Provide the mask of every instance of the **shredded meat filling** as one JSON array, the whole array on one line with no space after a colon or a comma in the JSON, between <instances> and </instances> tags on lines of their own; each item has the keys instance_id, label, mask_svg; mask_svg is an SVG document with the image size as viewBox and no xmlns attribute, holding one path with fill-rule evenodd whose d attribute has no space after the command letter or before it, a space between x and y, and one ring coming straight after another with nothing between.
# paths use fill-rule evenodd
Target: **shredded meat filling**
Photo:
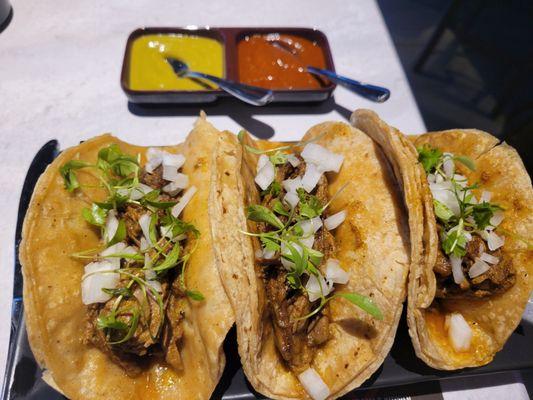
<instances>
[{"instance_id":1,"label":"shredded meat filling","mask_svg":"<svg viewBox=\"0 0 533 400\"><path fill-rule=\"evenodd\" d=\"M439 251L434 269L437 279L437 283L436 298L481 298L488 297L505 292L514 285L516 278L516 272L511 260L499 249L495 251L490 251L487 246L484 240L476 234L472 234L472 239L467 243L466 250L466 254L463 259L462 267L463 273L466 279L459 285L454 282L451 265L449 260L442 251L439 242ZM492 265L488 271L478 277L470 278L468 271L475 262L483 253L487 253L498 258L498 263Z\"/></svg>"},{"instance_id":2,"label":"shredded meat filling","mask_svg":"<svg viewBox=\"0 0 533 400\"><path fill-rule=\"evenodd\" d=\"M259 261L262 266L269 311L272 317L275 341L277 347L281 355L290 367L298 371L304 371L313 360L315 349L325 343L329 338L329 320L327 307L313 317L303 318L318 306L318 301L311 303L307 295L298 290L292 289L287 282L287 272L281 263L280 255L278 252L273 259L263 259ZM334 238L330 232L322 228L316 232L313 248L324 254L323 264L334 251L335 247ZM301 158L301 163L295 168L289 162L277 168L275 180L279 182L301 176L305 173L305 164ZM328 200L328 184L326 176L322 176L312 194L318 197L322 204L326 204ZM263 197L261 204L271 209L275 200L283 198L283 193L276 197L269 193ZM265 232L271 229L265 224L259 223L258 227L259 231ZM280 216L283 222L287 221L286 217Z\"/></svg>"},{"instance_id":3,"label":"shredded meat filling","mask_svg":"<svg viewBox=\"0 0 533 400\"><path fill-rule=\"evenodd\" d=\"M109 314L116 301L115 297L104 303L93 304L87 307L87 327L84 341L95 346L108 355L112 361L121 366L128 376L136 376L142 371L146 362L146 356L161 354L170 365L179 370L183 368L178 346L183 334L182 322L185 312L184 294L179 287L179 283L176 278L176 272L171 270L161 279L163 311L158 303L150 293L145 297L141 289L136 287L131 296L122 300L117 310L118 320L128 324L133 316L130 310L139 306L139 301L144 305L141 309L137 327L128 340L121 341L124 337L124 333L112 330L110 334L98 327L98 318ZM146 212L141 206L134 204L127 204L119 213L119 217L124 219L126 228L126 243L139 247L142 230L138 222L140 217ZM140 173L140 181L145 184L155 189L159 189L166 184L162 177L162 168L158 167L151 175L143 169ZM179 199L165 195L161 195L162 201L176 201ZM122 266L134 267L136 262L122 260ZM125 287L131 279L122 278L119 287ZM168 247L167 252L172 248Z\"/></svg>"}]
</instances>

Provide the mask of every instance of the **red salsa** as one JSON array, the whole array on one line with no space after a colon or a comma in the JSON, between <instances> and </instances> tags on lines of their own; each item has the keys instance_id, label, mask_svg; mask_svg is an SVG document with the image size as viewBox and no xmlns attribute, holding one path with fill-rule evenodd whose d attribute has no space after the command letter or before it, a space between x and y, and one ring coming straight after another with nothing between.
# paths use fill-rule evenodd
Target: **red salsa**
<instances>
[{"instance_id":1,"label":"red salsa","mask_svg":"<svg viewBox=\"0 0 533 400\"><path fill-rule=\"evenodd\" d=\"M268 34L256 34L244 36L238 43L238 69L239 81L247 84L272 89L318 89L327 85L327 81L307 72L305 66L311 66L319 68L326 68L326 59L323 51L318 42L298 36L288 34L270 33Z\"/></svg>"}]
</instances>

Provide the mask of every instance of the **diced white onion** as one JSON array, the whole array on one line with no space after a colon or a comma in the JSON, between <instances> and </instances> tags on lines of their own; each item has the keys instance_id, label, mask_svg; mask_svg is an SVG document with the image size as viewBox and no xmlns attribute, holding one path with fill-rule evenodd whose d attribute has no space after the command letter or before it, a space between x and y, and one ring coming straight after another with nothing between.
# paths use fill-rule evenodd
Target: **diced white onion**
<instances>
[{"instance_id":1,"label":"diced white onion","mask_svg":"<svg viewBox=\"0 0 533 400\"><path fill-rule=\"evenodd\" d=\"M487 235L487 244L489 248L489 250L493 251L496 250L504 245L504 238L497 235L494 231L490 231Z\"/></svg>"},{"instance_id":2,"label":"diced white onion","mask_svg":"<svg viewBox=\"0 0 533 400\"><path fill-rule=\"evenodd\" d=\"M456 216L460 216L460 207L459 202L453 191L452 183L449 181L445 181L440 183L430 183L430 189L432 193L433 198L447 206Z\"/></svg>"},{"instance_id":3,"label":"diced white onion","mask_svg":"<svg viewBox=\"0 0 533 400\"><path fill-rule=\"evenodd\" d=\"M450 153L445 154L448 155L443 162L443 170L445 174L448 178L451 178L452 177L454 173L455 167L453 160L449 154Z\"/></svg>"},{"instance_id":4,"label":"diced white onion","mask_svg":"<svg viewBox=\"0 0 533 400\"><path fill-rule=\"evenodd\" d=\"M490 269L490 265L488 264L484 261L478 258L477 257L474 263L470 268L468 272L468 273L471 278L474 278L479 276L486 272Z\"/></svg>"},{"instance_id":5,"label":"diced white onion","mask_svg":"<svg viewBox=\"0 0 533 400\"><path fill-rule=\"evenodd\" d=\"M293 154L292 153L287 155L287 159L289 162L293 167L297 167L301 163L300 159Z\"/></svg>"},{"instance_id":6,"label":"diced white onion","mask_svg":"<svg viewBox=\"0 0 533 400\"><path fill-rule=\"evenodd\" d=\"M172 226L170 225L166 226L162 225L161 227L160 225L160 233L161 237L165 237L171 239L173 238L172 230Z\"/></svg>"},{"instance_id":7,"label":"diced white onion","mask_svg":"<svg viewBox=\"0 0 533 400\"><path fill-rule=\"evenodd\" d=\"M499 262L499 258L492 255L488 253L484 252L483 252L480 257L480 259L488 263L492 264L496 264Z\"/></svg>"},{"instance_id":8,"label":"diced white onion","mask_svg":"<svg viewBox=\"0 0 533 400\"><path fill-rule=\"evenodd\" d=\"M319 299L323 296L327 296L333 289L333 282L327 282L321 274L322 273L318 272L318 276L310 275L308 280L306 284L306 288L309 297L309 301L313 302Z\"/></svg>"},{"instance_id":9,"label":"diced white onion","mask_svg":"<svg viewBox=\"0 0 533 400\"><path fill-rule=\"evenodd\" d=\"M310 163L307 163L305 172L302 178L302 186L306 192L310 193L314 189L321 177L323 173L321 169L314 164Z\"/></svg>"},{"instance_id":10,"label":"diced white onion","mask_svg":"<svg viewBox=\"0 0 533 400\"><path fill-rule=\"evenodd\" d=\"M268 159L263 166L258 172L255 178L255 181L262 190L266 190L274 180L275 176L275 170L273 164Z\"/></svg>"},{"instance_id":11,"label":"diced white onion","mask_svg":"<svg viewBox=\"0 0 533 400\"><path fill-rule=\"evenodd\" d=\"M276 252L273 250L271 250L263 249L262 254L262 258L265 259L273 259L275 255Z\"/></svg>"},{"instance_id":12,"label":"diced white onion","mask_svg":"<svg viewBox=\"0 0 533 400\"><path fill-rule=\"evenodd\" d=\"M144 271L146 283L150 286L156 291L160 293L162 292L162 287L161 283L157 280L157 273L152 269L145 269Z\"/></svg>"},{"instance_id":13,"label":"diced white onion","mask_svg":"<svg viewBox=\"0 0 533 400\"><path fill-rule=\"evenodd\" d=\"M346 284L349 279L349 274L345 270L341 268L338 260L332 259L328 259L326 265L326 279L334 283L342 284Z\"/></svg>"},{"instance_id":14,"label":"diced white onion","mask_svg":"<svg viewBox=\"0 0 533 400\"><path fill-rule=\"evenodd\" d=\"M269 157L267 155L263 154L261 154L258 160L258 162L256 168L256 172L258 172L263 168L266 163L270 161Z\"/></svg>"},{"instance_id":15,"label":"diced white onion","mask_svg":"<svg viewBox=\"0 0 533 400\"><path fill-rule=\"evenodd\" d=\"M149 245L153 245L153 244L150 238L150 227L151 215L148 213L144 213L146 214L141 215L138 222L142 230L144 236L146 240Z\"/></svg>"},{"instance_id":16,"label":"diced white onion","mask_svg":"<svg viewBox=\"0 0 533 400\"><path fill-rule=\"evenodd\" d=\"M343 156L332 152L324 147L315 143L308 143L304 148L301 154L302 158L305 160L307 164L311 163L316 165L322 172L326 172L330 171L339 172L344 159Z\"/></svg>"},{"instance_id":17,"label":"diced white onion","mask_svg":"<svg viewBox=\"0 0 533 400\"><path fill-rule=\"evenodd\" d=\"M165 152L159 149L155 148L149 148L147 151L146 155L147 159L147 163L145 165L145 170L150 174L162 163L163 159L163 155Z\"/></svg>"},{"instance_id":18,"label":"diced white onion","mask_svg":"<svg viewBox=\"0 0 533 400\"><path fill-rule=\"evenodd\" d=\"M336 228L341 224L343 223L345 219L347 214L345 210L343 210L339 212L330 216L324 220L324 225L327 230L332 230Z\"/></svg>"},{"instance_id":19,"label":"diced white onion","mask_svg":"<svg viewBox=\"0 0 533 400\"><path fill-rule=\"evenodd\" d=\"M496 211L490 220L490 226L486 228L488 229L486 230L491 230L498 226L502 222L504 218L504 215L503 211L499 210L500 211Z\"/></svg>"},{"instance_id":20,"label":"diced white onion","mask_svg":"<svg viewBox=\"0 0 533 400\"><path fill-rule=\"evenodd\" d=\"M114 265L115 268L120 268L120 258L118 257L114 257L104 258L109 255L122 253L125 248L127 247L126 243L122 242L119 242L115 244L111 246L110 246L100 253L100 256L106 261Z\"/></svg>"},{"instance_id":21,"label":"diced white onion","mask_svg":"<svg viewBox=\"0 0 533 400\"><path fill-rule=\"evenodd\" d=\"M463 352L469 350L472 337L472 330L467 322L464 318L460 313L453 313L446 316L445 322L445 326L448 331L448 336L454 350L458 352Z\"/></svg>"},{"instance_id":22,"label":"diced white onion","mask_svg":"<svg viewBox=\"0 0 533 400\"><path fill-rule=\"evenodd\" d=\"M289 204L291 208L292 208L296 207L299 202L299 197L296 192L288 192L284 197L284 201L288 204Z\"/></svg>"},{"instance_id":23,"label":"diced white onion","mask_svg":"<svg viewBox=\"0 0 533 400\"><path fill-rule=\"evenodd\" d=\"M148 250L150 247L150 245L144 236L140 238L140 250L143 251Z\"/></svg>"},{"instance_id":24,"label":"diced white onion","mask_svg":"<svg viewBox=\"0 0 533 400\"><path fill-rule=\"evenodd\" d=\"M325 400L331 393L329 388L326 384L318 374L313 368L309 368L298 375L298 378L305 390L313 400Z\"/></svg>"},{"instance_id":25,"label":"diced white onion","mask_svg":"<svg viewBox=\"0 0 533 400\"><path fill-rule=\"evenodd\" d=\"M428 174L427 177L428 183L435 183L436 181L436 176L433 174Z\"/></svg>"},{"instance_id":26,"label":"diced white onion","mask_svg":"<svg viewBox=\"0 0 533 400\"><path fill-rule=\"evenodd\" d=\"M163 187L162 190L172 196L174 196L179 193L182 189L184 189L188 187L189 181L188 176L183 174L177 174L179 175L176 179L176 181L171 182Z\"/></svg>"},{"instance_id":27,"label":"diced white onion","mask_svg":"<svg viewBox=\"0 0 533 400\"><path fill-rule=\"evenodd\" d=\"M180 215L183 210L190 201L198 189L194 186L190 186L185 192L176 205L173 206L171 214L176 218Z\"/></svg>"},{"instance_id":28,"label":"diced white onion","mask_svg":"<svg viewBox=\"0 0 533 400\"><path fill-rule=\"evenodd\" d=\"M470 232L466 231L463 232L463 233L465 237L467 242L471 241L472 239L472 234Z\"/></svg>"},{"instance_id":29,"label":"diced white onion","mask_svg":"<svg viewBox=\"0 0 533 400\"><path fill-rule=\"evenodd\" d=\"M482 191L482 193L480 199L480 203L485 202L490 202L492 195L492 193L488 191Z\"/></svg>"},{"instance_id":30,"label":"diced white onion","mask_svg":"<svg viewBox=\"0 0 533 400\"><path fill-rule=\"evenodd\" d=\"M117 287L119 283L120 277L118 273L108 271L115 271L117 268L111 263L107 261L102 261L98 262L93 262L85 266L85 273L82 279L81 285L82 297L82 302L87 305L94 303L100 303L105 302L112 297L101 290L105 288L112 289Z\"/></svg>"},{"instance_id":31,"label":"diced white onion","mask_svg":"<svg viewBox=\"0 0 533 400\"><path fill-rule=\"evenodd\" d=\"M181 168L185 162L185 157L181 154L174 154L166 152L163 152L162 163L164 168L165 166L169 167L173 167L177 169Z\"/></svg>"},{"instance_id":32,"label":"diced white onion","mask_svg":"<svg viewBox=\"0 0 533 400\"><path fill-rule=\"evenodd\" d=\"M444 182L444 179L442 175L441 174L437 174L435 178L435 183L440 183Z\"/></svg>"},{"instance_id":33,"label":"diced white onion","mask_svg":"<svg viewBox=\"0 0 533 400\"><path fill-rule=\"evenodd\" d=\"M175 181L178 177L180 174L177 168L173 166L169 166L163 165L163 169L162 178L167 181Z\"/></svg>"},{"instance_id":34,"label":"diced white onion","mask_svg":"<svg viewBox=\"0 0 533 400\"><path fill-rule=\"evenodd\" d=\"M302 183L302 179L299 177L292 179L287 179L283 181L282 182L282 186L285 190L287 192L296 192L297 190L298 189L303 187Z\"/></svg>"},{"instance_id":35,"label":"diced white onion","mask_svg":"<svg viewBox=\"0 0 533 400\"><path fill-rule=\"evenodd\" d=\"M461 266L462 264L462 258L457 257L453 255L451 255L449 259L452 267L452 271L454 282L457 284L461 284L465 279L465 277Z\"/></svg>"},{"instance_id":36,"label":"diced white onion","mask_svg":"<svg viewBox=\"0 0 533 400\"><path fill-rule=\"evenodd\" d=\"M321 218L317 216L311 219L304 220L298 223L298 224L302 229L304 233L304 236L313 235L321 228L323 224Z\"/></svg>"},{"instance_id":37,"label":"diced white onion","mask_svg":"<svg viewBox=\"0 0 533 400\"><path fill-rule=\"evenodd\" d=\"M142 198L145 194L149 193L154 190L149 186L145 184L141 183L140 182L137 186L131 189L130 193L128 193L130 199L134 200L138 200ZM121 194L120 191L119 194Z\"/></svg>"},{"instance_id":38,"label":"diced white onion","mask_svg":"<svg viewBox=\"0 0 533 400\"><path fill-rule=\"evenodd\" d=\"M308 235L310 236L305 236L301 238L299 240L302 245L308 248L312 248L314 243L314 235Z\"/></svg>"},{"instance_id":39,"label":"diced white onion","mask_svg":"<svg viewBox=\"0 0 533 400\"><path fill-rule=\"evenodd\" d=\"M104 234L104 238L106 243L111 241L115 235L118 228L119 222L116 216L116 211L114 210L110 210L107 215L105 232Z\"/></svg>"}]
</instances>

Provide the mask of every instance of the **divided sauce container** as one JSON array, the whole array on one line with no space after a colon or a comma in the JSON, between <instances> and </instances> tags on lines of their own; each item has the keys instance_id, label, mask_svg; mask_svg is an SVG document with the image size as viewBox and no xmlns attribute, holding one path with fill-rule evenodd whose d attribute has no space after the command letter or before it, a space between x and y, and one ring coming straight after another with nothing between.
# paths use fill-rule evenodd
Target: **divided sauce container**
<instances>
[{"instance_id":1,"label":"divided sauce container","mask_svg":"<svg viewBox=\"0 0 533 400\"><path fill-rule=\"evenodd\" d=\"M229 27L213 28L140 28L131 33L127 41L121 75L121 86L129 100L134 103L153 104L181 104L208 103L230 95L220 89L201 80L177 77L164 58L169 56L182 60L193 70L256 86L266 87L273 90L273 102L316 102L325 100L330 97L336 85L327 80L304 71L307 65L334 71L334 65L326 35L317 29L284 27L238 28Z\"/></svg>"}]
</instances>

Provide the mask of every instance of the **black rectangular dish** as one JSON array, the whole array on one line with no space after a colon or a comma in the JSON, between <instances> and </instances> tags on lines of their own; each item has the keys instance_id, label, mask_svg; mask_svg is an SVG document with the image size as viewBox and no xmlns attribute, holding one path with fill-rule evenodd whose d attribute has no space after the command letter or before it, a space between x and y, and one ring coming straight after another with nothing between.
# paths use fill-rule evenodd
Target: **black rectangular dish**
<instances>
[{"instance_id":1,"label":"black rectangular dish","mask_svg":"<svg viewBox=\"0 0 533 400\"><path fill-rule=\"evenodd\" d=\"M247 27L238 28L234 27L177 28L153 27L145 27L133 31L128 38L126 45L120 79L122 88L130 102L142 104L188 104L213 102L220 98L230 96L225 92L219 89L181 90L162 89L154 90L140 90L131 87L130 76L133 44L135 40L145 35L187 35L215 39L223 46L223 78L238 82L242 81L240 76L238 46L245 36L254 35L265 35L273 33L297 36L315 43L321 50L324 58L323 68L335 71L332 55L326 35L319 30L310 28L280 27L263 27L259 28ZM336 86L333 82L321 80L320 87L306 88L273 89L273 102L314 102L323 101L329 98Z\"/></svg>"},{"instance_id":2,"label":"black rectangular dish","mask_svg":"<svg viewBox=\"0 0 533 400\"><path fill-rule=\"evenodd\" d=\"M42 378L42 372L31 351L27 337L22 304L22 281L21 268L18 257L18 247L21 237L22 223L35 185L39 176L58 154L57 141L53 140L44 145L35 157L28 171L21 195L15 241L15 274L10 343L2 391L2 400L28 399L51 400L64 399L62 395L46 384ZM506 371L533 368L533 347L531 343L533 336L533 324L525 318L510 337L503 350L499 352L490 364L482 367L451 372L439 371L426 366L414 353L408 333L404 314L401 320L393 347L383 364L361 388L346 395L344 399L356 399L360 391L369 388L380 388L459 377L490 374ZM227 362L225 371L212 397L214 399L246 399L264 398L252 390L242 372L236 346L235 330L233 328L226 339L224 346ZM530 303L524 315L531 315L533 311Z\"/></svg>"}]
</instances>

